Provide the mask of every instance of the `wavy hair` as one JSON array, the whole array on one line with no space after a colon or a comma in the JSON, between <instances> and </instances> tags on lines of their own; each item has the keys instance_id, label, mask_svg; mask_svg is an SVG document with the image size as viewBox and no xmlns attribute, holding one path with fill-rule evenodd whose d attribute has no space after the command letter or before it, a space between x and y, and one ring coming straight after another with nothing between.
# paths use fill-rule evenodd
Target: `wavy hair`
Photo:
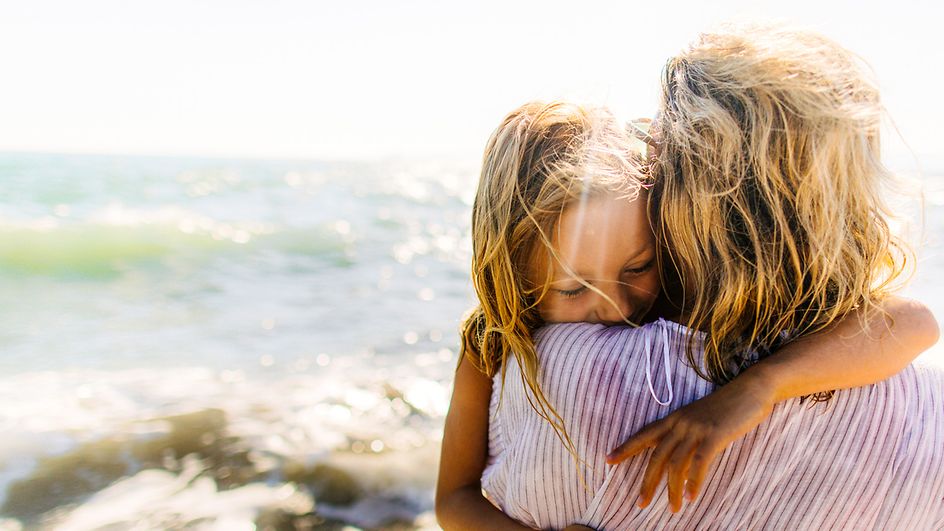
<instances>
[{"instance_id":1,"label":"wavy hair","mask_svg":"<svg viewBox=\"0 0 944 531\"><path fill-rule=\"evenodd\" d=\"M645 184L646 178L640 171L642 159L631 137L606 109L554 101L528 103L508 114L490 137L485 150L480 179L472 211L472 279L479 304L462 325L462 359L468 359L483 373L491 377L501 371L503 384L507 359L514 357L521 368L521 376L534 410L552 425L572 454L577 455L561 419L538 386L538 362L532 334L542 323L537 306L548 290L548 285L536 285L531 274L542 252L555 257L550 236L565 206L600 193L619 194L632 200ZM544 260L550 270L551 260Z\"/></svg>"},{"instance_id":2,"label":"wavy hair","mask_svg":"<svg viewBox=\"0 0 944 531\"><path fill-rule=\"evenodd\" d=\"M653 169L658 176L651 198L657 238L666 246L670 260L662 269L674 268L682 277L686 313L691 327L706 331L703 377L723 385L747 364L742 353L753 351L763 355L778 347L786 330L790 338L820 332L855 310L874 311L876 302L896 287L911 260L911 250L888 229L890 213L881 194L891 175L880 159L879 129L883 111L877 87L853 54L820 35L770 26L731 27L701 35L691 46L667 62L662 81L662 102L657 127L663 145ZM693 351L689 347L689 359L696 368ZM828 400L831 392L813 397Z\"/></svg>"}]
</instances>

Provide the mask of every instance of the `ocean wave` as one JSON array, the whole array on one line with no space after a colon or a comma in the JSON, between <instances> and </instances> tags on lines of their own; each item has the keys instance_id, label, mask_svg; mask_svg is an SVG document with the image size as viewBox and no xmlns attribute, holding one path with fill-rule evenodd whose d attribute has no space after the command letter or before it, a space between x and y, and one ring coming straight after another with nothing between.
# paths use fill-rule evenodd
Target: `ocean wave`
<instances>
[{"instance_id":1,"label":"ocean wave","mask_svg":"<svg viewBox=\"0 0 944 531\"><path fill-rule=\"evenodd\" d=\"M47 217L23 221L0 221L0 270L20 274L59 275L76 275L86 277L111 277L132 267L157 265L170 258L180 258L200 261L223 255L228 256L264 251L319 257L343 262L350 253L353 239L342 223L333 222L304 227L285 227L273 223L248 221L226 222L173 207L145 210L111 207L80 221Z\"/></svg>"},{"instance_id":2,"label":"ocean wave","mask_svg":"<svg viewBox=\"0 0 944 531\"><path fill-rule=\"evenodd\" d=\"M454 361L437 355L438 362L415 371L405 367L351 378L349 369L329 366L320 374L286 376L276 381L249 378L240 371L216 371L201 367L158 370L44 372L5 377L0 383L1 423L6 439L0 451L0 477L6 477L0 514L28 527L88 529L111 525L118 528L135 518L156 528L180 528L197 521L215 522L218 527L236 515L243 524L269 519L335 521L371 528L432 526L432 497L443 418L448 400L448 379ZM145 500L153 510L135 513L128 510ZM25 397L30 408L16 407Z\"/></svg>"}]
</instances>

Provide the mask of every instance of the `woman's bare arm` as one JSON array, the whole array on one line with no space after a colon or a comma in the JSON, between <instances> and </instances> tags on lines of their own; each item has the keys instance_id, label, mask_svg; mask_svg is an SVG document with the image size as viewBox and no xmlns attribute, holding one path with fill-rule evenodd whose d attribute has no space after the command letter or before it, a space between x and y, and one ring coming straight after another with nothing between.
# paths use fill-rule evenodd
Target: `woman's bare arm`
<instances>
[{"instance_id":1,"label":"woman's bare arm","mask_svg":"<svg viewBox=\"0 0 944 531\"><path fill-rule=\"evenodd\" d=\"M775 392L772 398L775 402L825 391L862 386L878 382L896 374L939 339L939 327L933 315L927 307L916 301L891 296L880 307L887 313L876 312L864 324L858 314L851 315L827 331L793 341L752 368L754 378Z\"/></svg>"},{"instance_id":2,"label":"woman's bare arm","mask_svg":"<svg viewBox=\"0 0 944 531\"><path fill-rule=\"evenodd\" d=\"M648 506L663 475L667 474L670 506L674 512L681 509L683 490L689 500L695 500L710 464L720 452L767 418L777 402L820 392L871 384L896 374L939 339L939 329L935 318L925 306L917 302L894 297L881 302L884 312L874 312L865 323L859 313L850 315L829 330L791 342L772 355L751 367L725 386L647 426L613 451L607 462L616 463L655 447L643 478L639 501L640 506Z\"/></svg>"},{"instance_id":3,"label":"woman's bare arm","mask_svg":"<svg viewBox=\"0 0 944 531\"><path fill-rule=\"evenodd\" d=\"M478 531L485 529L528 529L507 516L485 499L481 489L481 476L486 464L488 449L489 406L493 382L466 360L462 360L456 372L453 396L445 423L435 504L437 518L441 526L447 530L472 529Z\"/></svg>"}]
</instances>

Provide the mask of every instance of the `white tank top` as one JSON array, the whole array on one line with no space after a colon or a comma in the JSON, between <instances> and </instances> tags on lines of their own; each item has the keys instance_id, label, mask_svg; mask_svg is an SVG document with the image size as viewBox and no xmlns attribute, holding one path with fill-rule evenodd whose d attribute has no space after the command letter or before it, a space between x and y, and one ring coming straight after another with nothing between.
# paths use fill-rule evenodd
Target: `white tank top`
<instances>
[{"instance_id":1,"label":"white tank top","mask_svg":"<svg viewBox=\"0 0 944 531\"><path fill-rule=\"evenodd\" d=\"M615 466L605 464L605 454L648 423L713 391L714 385L698 377L685 361L684 346L693 332L678 324L661 320L638 329L579 323L548 326L538 332L539 380L543 392L563 418L569 434L586 465L578 466L551 426L531 408L517 363L509 361L503 393L500 373L494 381L489 428L489 459L481 484L488 499L515 520L534 528L559 529L574 522L601 529L944 529L944 371L911 365L895 377L871 386L839 391L829 403L802 403L795 399L777 405L771 417L723 452L710 468L699 498L676 515L669 511L664 480L649 507L641 510L635 504L648 453Z\"/></svg>"}]
</instances>

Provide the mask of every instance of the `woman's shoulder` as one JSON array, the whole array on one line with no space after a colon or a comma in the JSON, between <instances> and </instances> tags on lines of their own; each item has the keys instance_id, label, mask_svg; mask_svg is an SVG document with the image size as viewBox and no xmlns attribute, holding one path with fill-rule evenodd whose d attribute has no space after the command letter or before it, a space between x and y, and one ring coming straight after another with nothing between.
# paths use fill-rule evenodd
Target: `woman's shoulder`
<instances>
[{"instance_id":1,"label":"woman's shoulder","mask_svg":"<svg viewBox=\"0 0 944 531\"><path fill-rule=\"evenodd\" d=\"M548 325L538 330L535 336L535 341L539 364L548 372L570 371L577 367L591 365L626 371L644 370L648 372L663 371L666 364L672 366L670 370L686 377L691 371L684 362L686 349L690 344L697 352L700 348L701 334L675 322L660 319L639 327L619 326L585 323L568 323Z\"/></svg>"},{"instance_id":2,"label":"woman's shoulder","mask_svg":"<svg viewBox=\"0 0 944 531\"><path fill-rule=\"evenodd\" d=\"M667 340L673 343L681 339L686 339L693 335L699 340L704 333L693 330L682 324L664 319L659 319L637 327L622 325L611 326L595 323L560 323L545 325L535 332L535 343L540 351L580 348L600 348L629 347L656 339Z\"/></svg>"}]
</instances>

